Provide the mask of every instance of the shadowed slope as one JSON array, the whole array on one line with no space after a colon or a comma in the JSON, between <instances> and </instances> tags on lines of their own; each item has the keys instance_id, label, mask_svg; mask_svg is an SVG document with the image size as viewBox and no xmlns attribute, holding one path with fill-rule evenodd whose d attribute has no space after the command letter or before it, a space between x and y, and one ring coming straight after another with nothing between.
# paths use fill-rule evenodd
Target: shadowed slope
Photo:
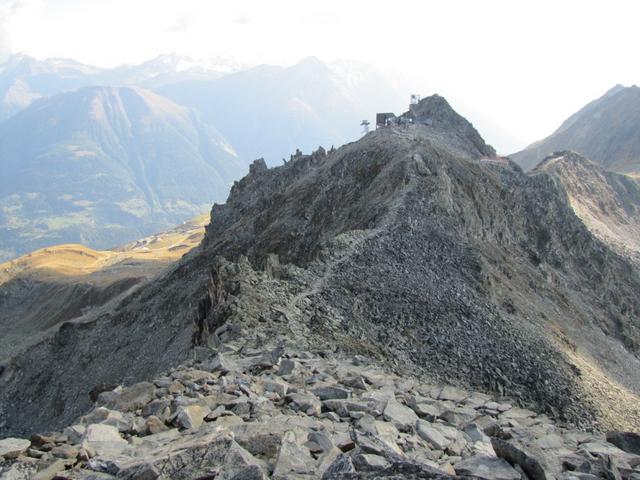
<instances>
[{"instance_id":1,"label":"shadowed slope","mask_svg":"<svg viewBox=\"0 0 640 480\"><path fill-rule=\"evenodd\" d=\"M107 311L125 294L145 283L199 244L204 235L204 226L209 221L208 216L201 216L171 230L150 236L114 250L96 251L81 245L59 245L36 251L12 261L0 265L0 328L3 334L0 340L0 360L4 360L28 346L36 343L63 322L95 314L94 309Z\"/></svg>"}]
</instances>

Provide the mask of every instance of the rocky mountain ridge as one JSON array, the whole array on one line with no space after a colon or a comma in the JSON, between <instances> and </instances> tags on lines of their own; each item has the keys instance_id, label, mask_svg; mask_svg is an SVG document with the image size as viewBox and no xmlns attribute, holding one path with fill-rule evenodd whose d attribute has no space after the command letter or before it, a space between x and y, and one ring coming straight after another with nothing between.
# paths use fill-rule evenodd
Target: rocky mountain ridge
<instances>
[{"instance_id":1,"label":"rocky mountain ridge","mask_svg":"<svg viewBox=\"0 0 640 480\"><path fill-rule=\"evenodd\" d=\"M247 176L235 184L225 205L215 205L203 244L153 283L125 298L112 312L61 326L59 333L11 359L0 377L0 424L5 435L25 435L35 431L62 430L93 407L89 393L110 385L129 384L151 379L205 351L228 354L227 337L236 341L233 352L263 351L271 338L295 343L296 349L326 352L323 356L362 355L368 364L384 367L403 377L414 376L424 383L456 385L511 399L512 404L546 413L563 428L588 430L639 429L638 323L640 277L634 265L591 234L571 207L567 193L552 175L541 171L528 176L512 162L494 156L467 121L460 122L442 98L430 98L417 106L431 113L431 123L418 115L417 121L378 130L340 149L293 156L286 164L269 170L263 160L254 162ZM456 118L454 131L439 127Z\"/></svg>"}]
</instances>

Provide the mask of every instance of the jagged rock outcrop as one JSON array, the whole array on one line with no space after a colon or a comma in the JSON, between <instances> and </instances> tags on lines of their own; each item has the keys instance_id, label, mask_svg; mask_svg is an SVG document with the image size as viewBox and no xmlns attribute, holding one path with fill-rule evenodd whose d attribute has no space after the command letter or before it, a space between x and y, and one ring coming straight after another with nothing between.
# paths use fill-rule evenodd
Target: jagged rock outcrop
<instances>
[{"instance_id":1,"label":"jagged rock outcrop","mask_svg":"<svg viewBox=\"0 0 640 480\"><path fill-rule=\"evenodd\" d=\"M268 170L262 161L255 163L248 176L235 184L226 205L215 205L203 244L157 281L126 298L113 312L82 324L65 324L57 335L11 360L0 378L1 428L7 435L63 428L92 406L88 394L97 384L127 384L151 378L191 357L206 345L224 352L225 336L247 328L264 339L285 337L308 349L362 355L404 377L410 374L437 384L448 383L512 398L513 405L537 409L562 422L585 428L639 429L640 421L637 392L640 384L638 315L640 279L636 267L592 235L573 211L564 189L547 173L524 174L515 164L494 157L469 126L451 132L442 127L454 114L428 108L433 121L381 129L334 151L295 156L286 165ZM294 401L304 412L322 410L315 397L299 391ZM408 414L401 407L386 414L391 423L406 429ZM446 421L457 423L471 414L465 410L450 412ZM261 356L257 370L274 361ZM231 370L219 357L215 369ZM443 101L424 99L422 106L434 102L443 110ZM378 460L364 458L355 463L366 465Z\"/></svg>"}]
</instances>

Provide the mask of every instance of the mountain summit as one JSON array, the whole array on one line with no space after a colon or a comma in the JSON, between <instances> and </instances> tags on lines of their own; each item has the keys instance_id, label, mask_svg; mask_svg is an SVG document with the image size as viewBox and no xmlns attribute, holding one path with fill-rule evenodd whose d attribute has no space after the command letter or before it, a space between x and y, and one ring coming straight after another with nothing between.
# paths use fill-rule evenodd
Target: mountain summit
<instances>
[{"instance_id":1,"label":"mountain summit","mask_svg":"<svg viewBox=\"0 0 640 480\"><path fill-rule=\"evenodd\" d=\"M496 157L496 152L494 148L486 144L480 135L470 122L453 110L445 98L436 94L426 98L415 105L411 105L410 110L402 117L411 119L415 123L432 131L438 131L442 134L448 136L448 143L450 147L458 142L456 146L472 156L485 157Z\"/></svg>"},{"instance_id":2,"label":"mountain summit","mask_svg":"<svg viewBox=\"0 0 640 480\"><path fill-rule=\"evenodd\" d=\"M521 151L509 156L526 170L530 170L547 156L557 151L574 150L596 162L608 170L624 173L640 172L640 86L625 87L617 85L601 97L593 101L567 119L557 130L548 137L533 144Z\"/></svg>"}]
</instances>

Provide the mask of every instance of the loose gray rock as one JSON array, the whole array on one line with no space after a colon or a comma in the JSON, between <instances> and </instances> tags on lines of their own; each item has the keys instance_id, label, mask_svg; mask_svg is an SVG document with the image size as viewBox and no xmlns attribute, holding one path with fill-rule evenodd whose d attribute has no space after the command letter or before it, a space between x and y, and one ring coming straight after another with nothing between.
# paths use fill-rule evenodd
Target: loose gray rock
<instances>
[{"instance_id":1,"label":"loose gray rock","mask_svg":"<svg viewBox=\"0 0 640 480\"><path fill-rule=\"evenodd\" d=\"M197 405L191 405L189 406L180 406L177 410L174 422L178 426L184 429L196 429L200 427L208 414L209 410Z\"/></svg>"},{"instance_id":2,"label":"loose gray rock","mask_svg":"<svg viewBox=\"0 0 640 480\"><path fill-rule=\"evenodd\" d=\"M383 413L384 419L394 424L400 431L413 432L415 428L416 423L419 419L415 412L411 409L401 404L394 399L388 401Z\"/></svg>"},{"instance_id":3,"label":"loose gray rock","mask_svg":"<svg viewBox=\"0 0 640 480\"><path fill-rule=\"evenodd\" d=\"M283 359L280 363L278 371L278 375L282 376L286 376L292 374L297 365L295 361L290 359Z\"/></svg>"},{"instance_id":4,"label":"loose gray rock","mask_svg":"<svg viewBox=\"0 0 640 480\"><path fill-rule=\"evenodd\" d=\"M378 455L370 454L357 454L353 459L354 465L358 471L365 471L380 470L385 468L389 466L389 462L383 457Z\"/></svg>"},{"instance_id":5,"label":"loose gray rock","mask_svg":"<svg viewBox=\"0 0 640 480\"><path fill-rule=\"evenodd\" d=\"M445 437L442 433L431 424L425 421L417 421L417 433L420 437L426 441L434 448L439 450L443 450L453 442Z\"/></svg>"},{"instance_id":6,"label":"loose gray rock","mask_svg":"<svg viewBox=\"0 0 640 480\"><path fill-rule=\"evenodd\" d=\"M224 374L232 370L235 366L221 353L217 353L212 359L202 364L202 368L207 371L212 372L220 372Z\"/></svg>"},{"instance_id":7,"label":"loose gray rock","mask_svg":"<svg viewBox=\"0 0 640 480\"><path fill-rule=\"evenodd\" d=\"M448 386L443 387L438 396L438 399L442 400L446 400L458 403L462 402L468 397L468 393L456 388Z\"/></svg>"},{"instance_id":8,"label":"loose gray rock","mask_svg":"<svg viewBox=\"0 0 640 480\"><path fill-rule=\"evenodd\" d=\"M308 450L299 444L293 431L287 431L283 436L282 441L275 465L273 474L273 478L285 479L292 475L297 475L312 474L315 469L315 464Z\"/></svg>"},{"instance_id":9,"label":"loose gray rock","mask_svg":"<svg viewBox=\"0 0 640 480\"><path fill-rule=\"evenodd\" d=\"M320 400L341 399L345 399L349 398L350 394L349 390L336 386L325 386L312 389L313 394L315 394Z\"/></svg>"},{"instance_id":10,"label":"loose gray rock","mask_svg":"<svg viewBox=\"0 0 640 480\"><path fill-rule=\"evenodd\" d=\"M164 399L157 399L159 400L154 400L145 405L142 410L142 416L147 417L152 415L162 419L167 419L170 413L170 409L171 401Z\"/></svg>"},{"instance_id":11,"label":"loose gray rock","mask_svg":"<svg viewBox=\"0 0 640 480\"><path fill-rule=\"evenodd\" d=\"M82 447L95 452L99 455L112 455L120 453L127 446L127 442L122 438L117 428L109 425L99 424L92 424L87 426L81 442Z\"/></svg>"},{"instance_id":12,"label":"loose gray rock","mask_svg":"<svg viewBox=\"0 0 640 480\"><path fill-rule=\"evenodd\" d=\"M520 480L521 476L508 462L501 458L490 457L483 455L475 455L457 463L454 467L457 475L467 475L487 480Z\"/></svg>"},{"instance_id":13,"label":"loose gray rock","mask_svg":"<svg viewBox=\"0 0 640 480\"><path fill-rule=\"evenodd\" d=\"M294 393L288 395L286 399L294 410L304 412L308 415L313 416L319 416L321 412L322 403L315 395L308 393Z\"/></svg>"},{"instance_id":14,"label":"loose gray rock","mask_svg":"<svg viewBox=\"0 0 640 480\"><path fill-rule=\"evenodd\" d=\"M493 447L497 457L507 460L511 465L519 465L531 480L546 480L551 478L544 469L539 460L531 456L527 453L511 444L506 441L493 437L491 440Z\"/></svg>"},{"instance_id":15,"label":"loose gray rock","mask_svg":"<svg viewBox=\"0 0 640 480\"><path fill-rule=\"evenodd\" d=\"M331 480L345 476L356 472L356 471L350 456L343 454L338 456L334 461L323 474L322 480Z\"/></svg>"}]
</instances>

